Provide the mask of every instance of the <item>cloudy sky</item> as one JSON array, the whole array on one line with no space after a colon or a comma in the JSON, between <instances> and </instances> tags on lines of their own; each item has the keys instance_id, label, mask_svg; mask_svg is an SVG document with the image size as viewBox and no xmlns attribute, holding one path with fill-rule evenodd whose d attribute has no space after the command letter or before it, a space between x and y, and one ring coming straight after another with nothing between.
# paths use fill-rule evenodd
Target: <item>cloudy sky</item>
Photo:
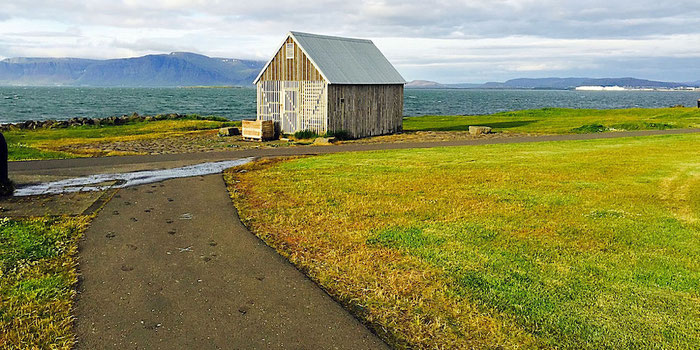
<instances>
[{"instance_id":1,"label":"cloudy sky","mask_svg":"<svg viewBox=\"0 0 700 350\"><path fill-rule=\"evenodd\" d=\"M7 0L0 7L0 58L24 56L43 57L50 56L100 58L128 57L176 51L191 51L211 56L267 60L289 30L372 39L407 80L422 79L444 82L473 82L500 81L520 77L582 76L599 77L632 76L642 78L675 81L700 81L700 5L697 0L490 0L437 1L421 0L378 1L350 0L319 2L303 0L147 0Z\"/></svg>"}]
</instances>

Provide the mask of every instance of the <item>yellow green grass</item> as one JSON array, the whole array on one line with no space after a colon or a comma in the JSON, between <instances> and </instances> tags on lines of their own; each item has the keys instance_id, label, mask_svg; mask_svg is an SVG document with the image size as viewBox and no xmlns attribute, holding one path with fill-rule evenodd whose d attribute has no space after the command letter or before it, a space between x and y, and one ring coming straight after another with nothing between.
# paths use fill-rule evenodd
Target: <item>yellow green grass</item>
<instances>
[{"instance_id":1,"label":"yellow green grass","mask_svg":"<svg viewBox=\"0 0 700 350\"><path fill-rule=\"evenodd\" d=\"M401 348L435 348L690 349L700 348L700 168L700 134L598 140L496 145L338 154L281 161L264 161L245 166L249 171L234 169L225 175L242 219L257 235L281 252L391 343Z\"/></svg>"},{"instance_id":2,"label":"yellow green grass","mask_svg":"<svg viewBox=\"0 0 700 350\"><path fill-rule=\"evenodd\" d=\"M32 130L21 130L15 129L3 133L7 141L9 150L9 160L16 160L67 158L94 156L88 153L57 151L67 146L90 143L123 141L172 137L176 137L204 130L216 129L225 126L240 125L240 122L232 122L217 120L205 120L193 118L191 119L163 120L135 122L119 125L82 126L62 128L43 128ZM121 155L117 152L109 155Z\"/></svg>"},{"instance_id":3,"label":"yellow green grass","mask_svg":"<svg viewBox=\"0 0 700 350\"><path fill-rule=\"evenodd\" d=\"M74 343L74 335L71 330L72 324L71 309L75 293L78 240L89 221L89 217L18 220L0 219L0 344L3 349L70 349Z\"/></svg>"},{"instance_id":4,"label":"yellow green grass","mask_svg":"<svg viewBox=\"0 0 700 350\"><path fill-rule=\"evenodd\" d=\"M490 115L474 116L433 116L411 117L404 119L404 131L466 131L470 125L480 125L491 126L497 132L537 133L556 134L597 132L618 130L622 131L681 128L700 128L700 108L682 108L639 109L620 109L606 110L549 108L498 113Z\"/></svg>"}]
</instances>

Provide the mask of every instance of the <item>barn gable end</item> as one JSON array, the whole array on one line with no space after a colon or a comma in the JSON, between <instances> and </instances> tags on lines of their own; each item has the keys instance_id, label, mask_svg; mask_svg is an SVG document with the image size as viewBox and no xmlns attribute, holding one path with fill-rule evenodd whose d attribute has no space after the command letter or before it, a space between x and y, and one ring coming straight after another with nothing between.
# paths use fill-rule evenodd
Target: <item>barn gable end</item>
<instances>
[{"instance_id":1,"label":"barn gable end","mask_svg":"<svg viewBox=\"0 0 700 350\"><path fill-rule=\"evenodd\" d=\"M301 47L294 39L291 34L288 36L279 49L254 82L254 84L260 81L325 81L323 76L316 67L314 63L309 59ZM286 57L286 49L288 44L294 44L294 56L291 60Z\"/></svg>"}]
</instances>

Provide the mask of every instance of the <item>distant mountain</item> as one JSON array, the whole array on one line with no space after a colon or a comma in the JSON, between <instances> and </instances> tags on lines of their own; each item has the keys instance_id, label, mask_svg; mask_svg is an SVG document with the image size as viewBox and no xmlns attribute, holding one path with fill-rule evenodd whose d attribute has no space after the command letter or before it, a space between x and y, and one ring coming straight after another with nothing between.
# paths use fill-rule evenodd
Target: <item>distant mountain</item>
<instances>
[{"instance_id":1,"label":"distant mountain","mask_svg":"<svg viewBox=\"0 0 700 350\"><path fill-rule=\"evenodd\" d=\"M457 84L442 84L434 82L415 84L411 82L405 85L408 88L468 88L491 89L572 89L579 86L619 86L633 88L670 88L694 86L700 86L700 81L692 83L663 82L632 78L627 77L625 78L538 78L534 79L528 78L521 78L509 80L505 82L489 82L482 84L471 84L467 83Z\"/></svg>"},{"instance_id":2,"label":"distant mountain","mask_svg":"<svg viewBox=\"0 0 700 350\"><path fill-rule=\"evenodd\" d=\"M424 80L414 80L405 84L405 88L481 88L485 84L458 83L460 84L442 84L434 81Z\"/></svg>"},{"instance_id":3,"label":"distant mountain","mask_svg":"<svg viewBox=\"0 0 700 350\"><path fill-rule=\"evenodd\" d=\"M101 60L96 60L73 58L10 58L0 61L0 85L29 85L104 86L155 87L178 86L250 85L266 62L223 58L213 58L198 54L183 52L174 52L169 54L151 55L132 58Z\"/></svg>"},{"instance_id":4,"label":"distant mountain","mask_svg":"<svg viewBox=\"0 0 700 350\"><path fill-rule=\"evenodd\" d=\"M443 84L438 83L434 81L422 80L413 80L413 81L406 83L405 86L407 88L446 88L447 86Z\"/></svg>"}]
</instances>

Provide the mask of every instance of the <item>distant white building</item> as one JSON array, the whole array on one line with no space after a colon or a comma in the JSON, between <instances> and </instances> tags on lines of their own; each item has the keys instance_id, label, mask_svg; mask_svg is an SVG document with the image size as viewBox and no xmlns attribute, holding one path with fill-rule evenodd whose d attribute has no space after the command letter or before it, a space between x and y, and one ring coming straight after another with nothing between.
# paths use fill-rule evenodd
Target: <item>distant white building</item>
<instances>
[{"instance_id":1,"label":"distant white building","mask_svg":"<svg viewBox=\"0 0 700 350\"><path fill-rule=\"evenodd\" d=\"M627 90L623 87L617 86L580 86L575 88L575 90L580 91L622 91Z\"/></svg>"}]
</instances>

